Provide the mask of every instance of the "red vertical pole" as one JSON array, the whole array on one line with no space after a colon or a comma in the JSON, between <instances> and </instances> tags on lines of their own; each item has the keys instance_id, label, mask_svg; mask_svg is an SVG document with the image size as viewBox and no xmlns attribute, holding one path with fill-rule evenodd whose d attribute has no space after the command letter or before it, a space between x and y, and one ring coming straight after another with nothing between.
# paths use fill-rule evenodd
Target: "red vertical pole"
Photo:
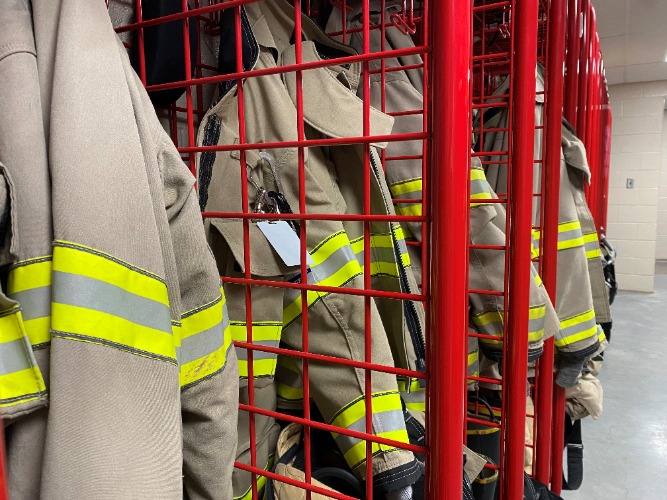
<instances>
[{"instance_id":1,"label":"red vertical pole","mask_svg":"<svg viewBox=\"0 0 667 500\"><path fill-rule=\"evenodd\" d=\"M8 492L7 477L7 473L5 461L4 432L0 432L0 500L9 500Z\"/></svg>"},{"instance_id":2,"label":"red vertical pole","mask_svg":"<svg viewBox=\"0 0 667 500\"><path fill-rule=\"evenodd\" d=\"M432 297L429 322L433 326L429 340L429 358L430 380L428 424L428 446L430 457L428 464L426 498L452 499L460 500L463 471L462 447L464 431L467 344L466 340L468 308L469 172L471 137L470 55L471 51L472 1L439 1L432 2L432 31L431 81L432 117L432 191L439 194L437 203L432 205L432 252L431 283Z\"/></svg>"},{"instance_id":3,"label":"red vertical pole","mask_svg":"<svg viewBox=\"0 0 667 500\"><path fill-rule=\"evenodd\" d=\"M561 145L561 128L564 94L565 25L566 11L566 0L552 0L548 16L549 22L549 43L547 55L547 80L546 90L548 97L546 104L545 150L544 159L543 219L542 278L545 286L552 300L556 300L557 267L558 253L557 247L558 231ZM544 484L549 484L551 466L553 381L554 357L554 338L545 341L544 352L539 362L537 382L536 415L536 478Z\"/></svg>"},{"instance_id":4,"label":"red vertical pole","mask_svg":"<svg viewBox=\"0 0 667 500\"><path fill-rule=\"evenodd\" d=\"M587 59L589 51L590 35L590 8L590 0L583 0L581 7L584 16L583 23L585 29L576 54L579 61L579 71L578 78L572 81L568 80L568 83L578 88L577 108L572 109L571 102L566 110L566 117L577 129L578 137L585 141L587 124L587 117L586 96L588 88L589 66ZM552 459L551 466L552 471L551 478L551 487L556 494L560 494L562 487L564 439L565 400L565 390L554 384L553 405ZM568 50L574 50L572 46L568 43ZM568 65L570 61L570 55L568 55Z\"/></svg>"},{"instance_id":5,"label":"red vertical pole","mask_svg":"<svg viewBox=\"0 0 667 500\"><path fill-rule=\"evenodd\" d=\"M509 196L509 269L507 291L511 289L506 317L505 387L503 391L505 423L505 452L503 494L505 499L517 499L523 496L524 445L525 439L527 364L528 346L529 294L531 250L533 172L534 168L535 94L535 77L537 54L538 0L521 0L513 3L514 24L513 31L514 46L512 80L513 118L511 125L511 136L513 152Z\"/></svg>"},{"instance_id":6,"label":"red vertical pole","mask_svg":"<svg viewBox=\"0 0 667 500\"><path fill-rule=\"evenodd\" d=\"M578 97L579 60L580 46L580 9L581 4L580 0L568 0L567 27L567 56L566 63L565 96L564 113L567 120L574 126L576 126L576 117Z\"/></svg>"},{"instance_id":7,"label":"red vertical pole","mask_svg":"<svg viewBox=\"0 0 667 500\"><path fill-rule=\"evenodd\" d=\"M590 37L589 36L589 22L590 18L589 13L590 0L582 0L581 11L583 15L582 27L584 28L580 43L579 60L578 97L576 120L575 124L579 138L585 142L585 131L587 124L587 110L586 106L588 85L589 69L588 53Z\"/></svg>"}]
</instances>

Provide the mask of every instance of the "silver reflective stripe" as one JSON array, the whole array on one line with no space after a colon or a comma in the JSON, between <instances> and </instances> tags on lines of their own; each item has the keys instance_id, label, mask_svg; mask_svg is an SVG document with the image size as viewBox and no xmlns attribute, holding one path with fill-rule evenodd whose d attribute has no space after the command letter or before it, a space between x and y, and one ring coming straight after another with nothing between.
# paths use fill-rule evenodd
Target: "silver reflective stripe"
<instances>
[{"instance_id":1,"label":"silver reflective stripe","mask_svg":"<svg viewBox=\"0 0 667 500\"><path fill-rule=\"evenodd\" d=\"M51 286L43 286L11 294L10 298L20 304L24 321L26 321L38 318L47 317L51 315Z\"/></svg>"},{"instance_id":2,"label":"silver reflective stripe","mask_svg":"<svg viewBox=\"0 0 667 500\"><path fill-rule=\"evenodd\" d=\"M228 324L228 320L223 320L223 322L219 323L208 329L189 336L182 339L182 344L180 348L180 352L177 357L180 364L186 364L206 356L220 349L224 344L224 337L225 323Z\"/></svg>"},{"instance_id":3,"label":"silver reflective stripe","mask_svg":"<svg viewBox=\"0 0 667 500\"><path fill-rule=\"evenodd\" d=\"M28 369L33 368L29 355L31 348L26 337L4 343L0 343L0 376Z\"/></svg>"},{"instance_id":4,"label":"silver reflective stripe","mask_svg":"<svg viewBox=\"0 0 667 500\"><path fill-rule=\"evenodd\" d=\"M278 355L273 353L255 350L253 350L253 361L261 360L266 359L275 359ZM253 341L252 345L277 348L279 345L280 340L265 340L261 341ZM247 361L248 359L248 350L244 347L237 347L236 350L238 360Z\"/></svg>"},{"instance_id":5,"label":"silver reflective stripe","mask_svg":"<svg viewBox=\"0 0 667 500\"><path fill-rule=\"evenodd\" d=\"M352 261L356 261L356 257L350 245L347 244L336 250L326 259L322 262L311 267L308 275L307 284L317 284L331 277L348 263ZM284 304L290 304L300 296L301 290L290 289L285 292ZM361 273L354 273L356 275Z\"/></svg>"},{"instance_id":6,"label":"silver reflective stripe","mask_svg":"<svg viewBox=\"0 0 667 500\"><path fill-rule=\"evenodd\" d=\"M590 320L570 326L561 330L559 335L564 339L568 337L593 328L596 326L596 320L594 316Z\"/></svg>"},{"instance_id":7,"label":"silver reflective stripe","mask_svg":"<svg viewBox=\"0 0 667 500\"><path fill-rule=\"evenodd\" d=\"M406 404L419 403L425 403L425 390L421 389L416 391L406 392L400 392L402 398Z\"/></svg>"},{"instance_id":8,"label":"silver reflective stripe","mask_svg":"<svg viewBox=\"0 0 667 500\"><path fill-rule=\"evenodd\" d=\"M400 430L405 428L405 422L402 410L391 410L372 414L372 420L373 434L379 434L396 430ZM339 434L335 439L336 443L343 454L347 453L348 451L362 440L354 437ZM366 432L366 418L363 417L349 425L345 428L352 431L361 432Z\"/></svg>"},{"instance_id":9,"label":"silver reflective stripe","mask_svg":"<svg viewBox=\"0 0 667 500\"><path fill-rule=\"evenodd\" d=\"M558 241L563 242L572 240L583 237L582 233L581 228L574 229L558 233Z\"/></svg>"},{"instance_id":10,"label":"silver reflective stripe","mask_svg":"<svg viewBox=\"0 0 667 500\"><path fill-rule=\"evenodd\" d=\"M529 332L538 332L543 330L544 329L545 321L545 317L543 316L539 318L529 319Z\"/></svg>"},{"instance_id":11,"label":"silver reflective stripe","mask_svg":"<svg viewBox=\"0 0 667 500\"><path fill-rule=\"evenodd\" d=\"M475 195L483 193L490 193L491 191L490 185L487 180L483 179L479 179L475 180L470 180L470 194Z\"/></svg>"},{"instance_id":12,"label":"silver reflective stripe","mask_svg":"<svg viewBox=\"0 0 667 500\"><path fill-rule=\"evenodd\" d=\"M136 295L114 285L88 277L59 271L53 271L53 302L84 308L112 315L142 326L172 334L172 328L169 310L167 306L147 298Z\"/></svg>"}]
</instances>

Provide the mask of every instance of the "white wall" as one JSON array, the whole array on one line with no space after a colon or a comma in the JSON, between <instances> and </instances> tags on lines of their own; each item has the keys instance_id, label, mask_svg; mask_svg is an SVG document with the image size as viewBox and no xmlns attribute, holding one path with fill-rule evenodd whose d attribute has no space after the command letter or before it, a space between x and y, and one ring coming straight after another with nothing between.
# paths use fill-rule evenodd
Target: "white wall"
<instances>
[{"instance_id":1,"label":"white wall","mask_svg":"<svg viewBox=\"0 0 667 500\"><path fill-rule=\"evenodd\" d=\"M663 116L662 147L662 158L658 204L658 221L657 230L656 253L656 259L667 259L667 112Z\"/></svg>"},{"instance_id":2,"label":"white wall","mask_svg":"<svg viewBox=\"0 0 667 500\"><path fill-rule=\"evenodd\" d=\"M609 88L613 118L608 220L607 235L619 253L616 268L617 278L620 289L653 292L656 252L659 180L663 153L663 122L667 81L614 85ZM627 178L634 179L634 189L626 189Z\"/></svg>"}]
</instances>

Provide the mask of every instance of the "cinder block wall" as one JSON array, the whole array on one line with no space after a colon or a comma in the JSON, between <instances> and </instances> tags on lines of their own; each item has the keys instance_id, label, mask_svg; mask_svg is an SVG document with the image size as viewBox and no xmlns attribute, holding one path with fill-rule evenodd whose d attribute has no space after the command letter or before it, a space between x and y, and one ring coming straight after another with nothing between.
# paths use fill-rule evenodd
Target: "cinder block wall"
<instances>
[{"instance_id":1,"label":"cinder block wall","mask_svg":"<svg viewBox=\"0 0 667 500\"><path fill-rule=\"evenodd\" d=\"M656 252L656 258L659 259L667 260L667 112L663 117L662 144L662 154L658 206L658 220L657 229Z\"/></svg>"},{"instance_id":2,"label":"cinder block wall","mask_svg":"<svg viewBox=\"0 0 667 500\"><path fill-rule=\"evenodd\" d=\"M619 255L616 269L620 289L653 292L658 228L658 208L660 177L663 153L663 127L665 100L667 93L667 81L615 85L609 88L613 118L608 220L607 235L616 247ZM634 179L634 189L626 188L627 179Z\"/></svg>"}]
</instances>

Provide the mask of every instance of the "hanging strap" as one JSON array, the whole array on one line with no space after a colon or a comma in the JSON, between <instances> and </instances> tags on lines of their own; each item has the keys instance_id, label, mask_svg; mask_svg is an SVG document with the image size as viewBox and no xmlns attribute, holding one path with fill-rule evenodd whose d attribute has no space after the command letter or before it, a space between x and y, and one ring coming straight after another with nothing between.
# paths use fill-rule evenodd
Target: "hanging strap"
<instances>
[{"instance_id":1,"label":"hanging strap","mask_svg":"<svg viewBox=\"0 0 667 500\"><path fill-rule=\"evenodd\" d=\"M578 490L583 481L583 448L581 426L581 420L572 421L568 415L565 416L565 445L567 452L567 476L563 472L563 490Z\"/></svg>"}]
</instances>

